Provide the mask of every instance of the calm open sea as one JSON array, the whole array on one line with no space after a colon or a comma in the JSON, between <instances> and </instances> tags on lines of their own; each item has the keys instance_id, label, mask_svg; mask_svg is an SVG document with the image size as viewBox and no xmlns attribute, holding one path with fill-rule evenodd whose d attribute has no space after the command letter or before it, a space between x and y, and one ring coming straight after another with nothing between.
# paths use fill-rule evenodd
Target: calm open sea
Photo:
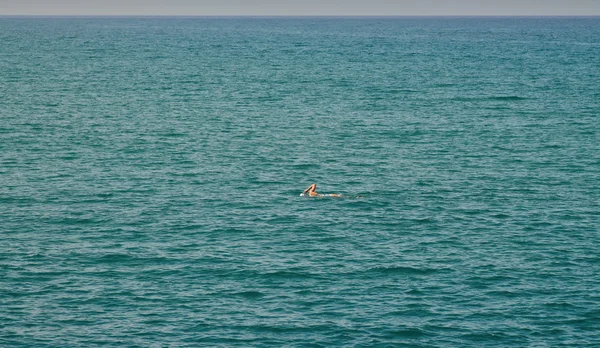
<instances>
[{"instance_id":1,"label":"calm open sea","mask_svg":"<svg viewBox=\"0 0 600 348\"><path fill-rule=\"evenodd\" d=\"M600 18L4 18L0 18L0 346L66 347L71 346L246 346L600 347ZM314 181L320 193L342 193L346 199L298 197Z\"/></svg>"}]
</instances>

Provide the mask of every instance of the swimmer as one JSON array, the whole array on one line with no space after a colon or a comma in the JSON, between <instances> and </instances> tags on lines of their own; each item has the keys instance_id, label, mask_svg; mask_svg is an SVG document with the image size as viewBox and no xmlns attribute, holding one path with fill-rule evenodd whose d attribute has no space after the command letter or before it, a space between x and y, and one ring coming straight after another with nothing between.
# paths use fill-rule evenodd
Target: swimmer
<instances>
[{"instance_id":1,"label":"swimmer","mask_svg":"<svg viewBox=\"0 0 600 348\"><path fill-rule=\"evenodd\" d=\"M341 195L337 194L320 194L316 192L316 188L317 186L316 184L312 184L300 194L300 196L304 196L307 194L311 197L341 197Z\"/></svg>"}]
</instances>

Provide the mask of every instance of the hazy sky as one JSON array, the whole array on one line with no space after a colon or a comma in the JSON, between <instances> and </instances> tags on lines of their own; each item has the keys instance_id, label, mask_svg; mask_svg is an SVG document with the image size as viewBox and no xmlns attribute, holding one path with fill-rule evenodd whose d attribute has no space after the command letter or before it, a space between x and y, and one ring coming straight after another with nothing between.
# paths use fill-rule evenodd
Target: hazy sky
<instances>
[{"instance_id":1,"label":"hazy sky","mask_svg":"<svg viewBox=\"0 0 600 348\"><path fill-rule=\"evenodd\" d=\"M294 16L313 15L393 15L397 16L424 15L587 15L600 15L600 0L0 0L0 15L290 15Z\"/></svg>"}]
</instances>

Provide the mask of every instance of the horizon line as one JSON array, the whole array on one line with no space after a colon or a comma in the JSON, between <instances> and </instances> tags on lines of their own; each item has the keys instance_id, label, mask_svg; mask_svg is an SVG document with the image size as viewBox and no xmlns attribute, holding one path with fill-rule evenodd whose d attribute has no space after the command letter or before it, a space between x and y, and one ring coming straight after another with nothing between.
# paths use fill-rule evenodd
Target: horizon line
<instances>
[{"instance_id":1,"label":"horizon line","mask_svg":"<svg viewBox=\"0 0 600 348\"><path fill-rule=\"evenodd\" d=\"M35 17L58 18L75 18L79 17L92 18L152 18L433 18L528 18L600 18L600 14L587 15L581 14L556 15L542 14L541 15L529 14L495 15L490 14L448 15L437 14L425 15L330 15L326 14L276 15L242 14L233 15L205 14L192 15L178 14L167 15L155 14L0 14L0 18L13 17Z\"/></svg>"}]
</instances>

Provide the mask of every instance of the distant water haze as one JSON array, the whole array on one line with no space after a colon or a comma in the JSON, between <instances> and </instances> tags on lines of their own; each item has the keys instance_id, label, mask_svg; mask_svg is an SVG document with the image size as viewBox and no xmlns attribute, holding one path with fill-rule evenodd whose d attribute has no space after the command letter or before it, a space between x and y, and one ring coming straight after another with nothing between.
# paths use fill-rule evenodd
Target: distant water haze
<instances>
[{"instance_id":1,"label":"distant water haze","mask_svg":"<svg viewBox=\"0 0 600 348\"><path fill-rule=\"evenodd\" d=\"M545 1L533 0L459 0L455 1L437 0L406 0L402 1L382 0L361 1L357 0L306 0L302 1L282 0L229 0L219 1L169 0L106 0L102 1L60 0L2 0L0 4L0 15L186 15L211 16L218 15L237 16L242 15L265 16L415 16L547 16L600 15L600 1L592 0L549 0Z\"/></svg>"}]
</instances>

